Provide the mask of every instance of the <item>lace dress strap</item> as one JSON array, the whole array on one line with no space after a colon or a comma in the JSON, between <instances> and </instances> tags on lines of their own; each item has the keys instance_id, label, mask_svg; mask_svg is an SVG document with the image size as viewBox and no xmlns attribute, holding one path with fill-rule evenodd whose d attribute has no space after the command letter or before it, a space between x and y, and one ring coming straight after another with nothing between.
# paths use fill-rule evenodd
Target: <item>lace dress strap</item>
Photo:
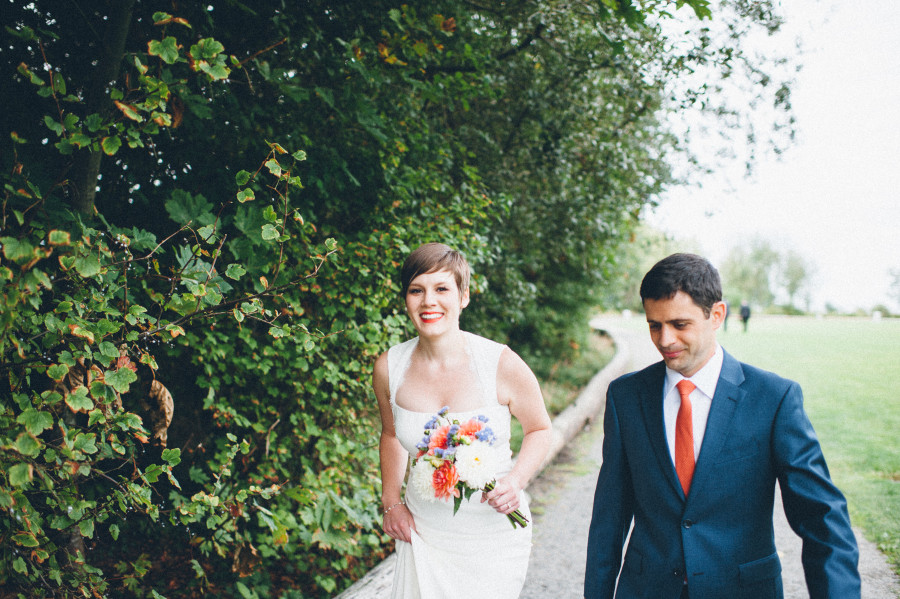
<instances>
[{"instance_id":1,"label":"lace dress strap","mask_svg":"<svg viewBox=\"0 0 900 599\"><path fill-rule=\"evenodd\" d=\"M497 392L497 373L501 355L506 346L489 339L470 333L466 332L467 348L475 368L477 376L483 388L485 406L492 406L500 404Z\"/></svg>"},{"instance_id":2,"label":"lace dress strap","mask_svg":"<svg viewBox=\"0 0 900 599\"><path fill-rule=\"evenodd\" d=\"M418 336L407 341L389 348L387 357L388 361L388 367L390 403L392 408L396 407L396 398L397 392L409 367L413 352L418 342Z\"/></svg>"}]
</instances>

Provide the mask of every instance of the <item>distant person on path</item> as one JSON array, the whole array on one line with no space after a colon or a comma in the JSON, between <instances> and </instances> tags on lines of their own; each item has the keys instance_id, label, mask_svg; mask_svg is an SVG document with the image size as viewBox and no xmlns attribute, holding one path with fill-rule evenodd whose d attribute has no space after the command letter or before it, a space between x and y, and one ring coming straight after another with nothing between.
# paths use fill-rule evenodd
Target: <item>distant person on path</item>
<instances>
[{"instance_id":1,"label":"distant person on path","mask_svg":"<svg viewBox=\"0 0 900 599\"><path fill-rule=\"evenodd\" d=\"M743 327L743 331L747 332L748 328L748 324L751 314L751 310L749 305L746 300L742 300L739 313L740 317Z\"/></svg>"},{"instance_id":2,"label":"distant person on path","mask_svg":"<svg viewBox=\"0 0 900 599\"><path fill-rule=\"evenodd\" d=\"M844 497L831 480L817 437L803 408L801 389L796 383L738 361L720 347L715 335L724 319L725 310L718 271L704 258L691 254L674 254L656 264L644 277L640 290L651 338L664 360L640 371L620 377L609 385L604 420L603 454L589 531L584 596L588 599L782 599L781 563L774 544L773 513L775 482L779 485L788 522L803 541L802 558L810 599L860 599L858 552ZM621 556L633 522L623 565Z\"/></svg>"},{"instance_id":3,"label":"distant person on path","mask_svg":"<svg viewBox=\"0 0 900 599\"><path fill-rule=\"evenodd\" d=\"M373 382L382 421L380 442L383 530L397 541L392 599L433 599L475 596L496 599L517 599L524 583L532 545L532 523L522 528L512 526L506 514L519 510L531 520L523 490L540 465L549 449L551 425L536 377L522 359L506 346L459 329L459 316L469 302L469 265L460 253L443 244L431 243L419 247L406 258L401 270L401 295L418 336L387 350L375 362ZM438 428L429 422L445 405L450 410L446 417L466 425L482 416L495 437L495 453L485 458L499 466L494 489L463 499L455 515L453 498L445 492L456 485L458 470L418 468L410 472L405 495L401 493L412 456L416 457L426 428ZM511 414L519 420L525 434L515 464L510 451ZM444 433L455 435L450 425Z\"/></svg>"}]
</instances>

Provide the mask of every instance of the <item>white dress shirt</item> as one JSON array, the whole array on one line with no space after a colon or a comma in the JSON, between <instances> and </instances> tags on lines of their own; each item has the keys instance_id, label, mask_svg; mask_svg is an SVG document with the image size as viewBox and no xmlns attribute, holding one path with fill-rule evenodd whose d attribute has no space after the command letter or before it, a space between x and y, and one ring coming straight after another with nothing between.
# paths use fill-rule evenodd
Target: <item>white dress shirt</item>
<instances>
[{"instance_id":1,"label":"white dress shirt","mask_svg":"<svg viewBox=\"0 0 900 599\"><path fill-rule=\"evenodd\" d=\"M708 362L696 373L689 379L696 387L689 396L692 406L692 418L694 449L694 456L696 461L701 448L711 404L721 371L724 358L723 348L717 344L715 352ZM668 446L674 465L675 447L675 437L676 421L681 402L681 398L676 386L679 381L685 378L679 373L667 367L664 388L664 417Z\"/></svg>"}]
</instances>

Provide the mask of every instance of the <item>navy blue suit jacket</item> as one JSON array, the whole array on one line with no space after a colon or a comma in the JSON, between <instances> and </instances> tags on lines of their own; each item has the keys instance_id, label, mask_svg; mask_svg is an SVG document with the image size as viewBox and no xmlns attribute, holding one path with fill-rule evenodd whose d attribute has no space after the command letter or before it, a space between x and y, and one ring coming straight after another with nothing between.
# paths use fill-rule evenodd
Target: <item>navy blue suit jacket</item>
<instances>
[{"instance_id":1,"label":"navy blue suit jacket","mask_svg":"<svg viewBox=\"0 0 900 599\"><path fill-rule=\"evenodd\" d=\"M686 579L691 599L782 599L781 566L774 542L773 518L774 484L778 480L788 521L803 541L802 560L811 599L859 599L858 549L850 525L845 498L832 482L817 437L804 410L799 384L737 361L726 352L688 497L683 494L667 444L663 412L664 362L614 380L608 389L604 425L603 459L595 495L588 543L585 599L678 599ZM623 564L622 550L632 522L633 528Z\"/></svg>"}]
</instances>

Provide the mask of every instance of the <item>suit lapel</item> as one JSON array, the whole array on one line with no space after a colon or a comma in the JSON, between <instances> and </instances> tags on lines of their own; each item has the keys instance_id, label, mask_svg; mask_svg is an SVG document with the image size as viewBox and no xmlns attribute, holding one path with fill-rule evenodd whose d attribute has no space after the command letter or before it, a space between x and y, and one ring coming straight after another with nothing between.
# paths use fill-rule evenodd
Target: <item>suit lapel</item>
<instances>
[{"instance_id":1,"label":"suit lapel","mask_svg":"<svg viewBox=\"0 0 900 599\"><path fill-rule=\"evenodd\" d=\"M695 490L704 488L712 474L711 466L728 436L729 432L734 424L733 419L734 413L739 403L744 397L745 393L740 387L744 380L744 375L739 362L726 352L724 358L722 369L716 388L715 395L712 401L701 448L691 486L692 495Z\"/></svg>"},{"instance_id":2,"label":"suit lapel","mask_svg":"<svg viewBox=\"0 0 900 599\"><path fill-rule=\"evenodd\" d=\"M665 366L663 362L658 362L647 370L640 389L640 395L641 407L650 444L657 459L660 471L683 500L684 496L668 447L663 408L663 391L665 379Z\"/></svg>"}]
</instances>

